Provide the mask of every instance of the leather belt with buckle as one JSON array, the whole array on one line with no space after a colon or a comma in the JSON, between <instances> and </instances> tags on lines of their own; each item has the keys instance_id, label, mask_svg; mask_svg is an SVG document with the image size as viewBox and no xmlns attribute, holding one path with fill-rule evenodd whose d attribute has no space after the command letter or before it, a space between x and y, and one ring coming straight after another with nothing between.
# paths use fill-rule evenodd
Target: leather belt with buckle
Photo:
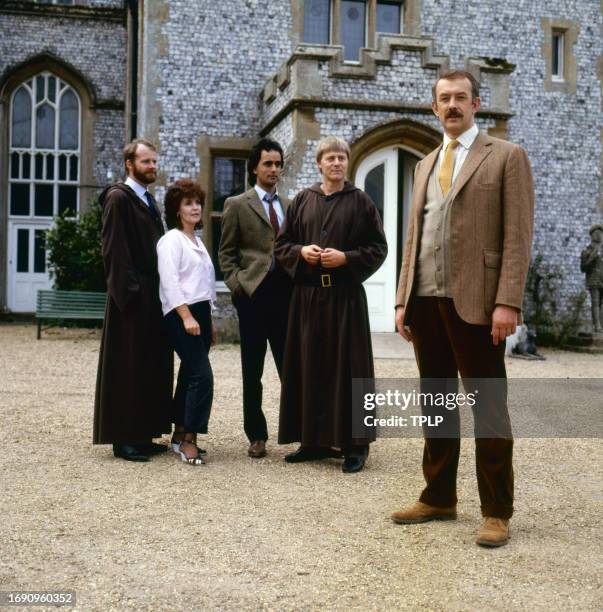
<instances>
[{"instance_id":1,"label":"leather belt with buckle","mask_svg":"<svg viewBox=\"0 0 603 612\"><path fill-rule=\"evenodd\" d=\"M332 286L332 284L331 275L327 273L328 274L322 274L321 277L321 286L327 288Z\"/></svg>"}]
</instances>

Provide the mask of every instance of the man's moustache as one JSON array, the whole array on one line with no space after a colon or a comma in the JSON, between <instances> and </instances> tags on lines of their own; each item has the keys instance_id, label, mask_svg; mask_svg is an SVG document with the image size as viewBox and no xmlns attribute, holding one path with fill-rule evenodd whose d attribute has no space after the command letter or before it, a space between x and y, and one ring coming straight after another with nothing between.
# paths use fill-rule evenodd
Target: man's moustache
<instances>
[{"instance_id":1,"label":"man's moustache","mask_svg":"<svg viewBox=\"0 0 603 612\"><path fill-rule=\"evenodd\" d=\"M447 112L446 118L462 118L463 116L463 115L457 112L449 112L448 114Z\"/></svg>"}]
</instances>

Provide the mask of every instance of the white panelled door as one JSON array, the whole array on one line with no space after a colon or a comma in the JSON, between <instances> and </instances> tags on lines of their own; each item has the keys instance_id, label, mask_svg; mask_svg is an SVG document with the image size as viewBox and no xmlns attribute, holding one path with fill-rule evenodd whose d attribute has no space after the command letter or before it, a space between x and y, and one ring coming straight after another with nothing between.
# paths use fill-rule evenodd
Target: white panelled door
<instances>
[{"instance_id":1,"label":"white panelled door","mask_svg":"<svg viewBox=\"0 0 603 612\"><path fill-rule=\"evenodd\" d=\"M407 222L411 199L414 167L418 160L417 156L409 153L399 147L393 146L374 153L361 162L356 173L355 184L371 197L378 209L381 216L388 245L388 255L380 269L364 283L368 302L371 332L395 332L395 297L401 258L407 226Z\"/></svg>"},{"instance_id":2,"label":"white panelled door","mask_svg":"<svg viewBox=\"0 0 603 612\"><path fill-rule=\"evenodd\" d=\"M10 222L8 246L9 251L8 266L8 309L14 312L31 312L36 310L36 298L38 289L52 289L52 283L47 272L46 260L45 235L50 226L49 222L27 223Z\"/></svg>"}]
</instances>

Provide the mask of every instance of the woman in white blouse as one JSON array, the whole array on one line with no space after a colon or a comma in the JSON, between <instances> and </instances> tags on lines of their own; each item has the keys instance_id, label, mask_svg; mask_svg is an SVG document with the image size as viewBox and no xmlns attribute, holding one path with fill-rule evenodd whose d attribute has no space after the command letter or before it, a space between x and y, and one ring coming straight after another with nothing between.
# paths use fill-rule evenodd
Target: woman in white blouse
<instances>
[{"instance_id":1,"label":"woman in white blouse","mask_svg":"<svg viewBox=\"0 0 603 612\"><path fill-rule=\"evenodd\" d=\"M194 231L202 226L202 211L205 195L199 184L189 179L181 179L168 188L165 198L165 217L169 231L159 240L157 247L160 282L160 296L165 320L174 348L181 360L176 389L173 400L173 418L175 429L172 439L172 449L188 464L201 465L205 462L203 456L205 452L197 447L197 434L207 433L208 424L213 397L213 375L208 356L210 346L215 343L215 334L211 318L211 311L216 299L214 266L205 247Z\"/></svg>"}]
</instances>

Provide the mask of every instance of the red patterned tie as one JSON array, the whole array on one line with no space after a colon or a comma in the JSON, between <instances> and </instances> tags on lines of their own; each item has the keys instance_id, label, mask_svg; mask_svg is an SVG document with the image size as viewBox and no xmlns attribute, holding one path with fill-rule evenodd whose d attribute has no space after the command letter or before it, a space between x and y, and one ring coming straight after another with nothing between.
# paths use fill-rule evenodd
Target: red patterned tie
<instances>
[{"instance_id":1,"label":"red patterned tie","mask_svg":"<svg viewBox=\"0 0 603 612\"><path fill-rule=\"evenodd\" d=\"M264 200L267 202L269 211L269 218L270 222L274 229L276 235L279 231L279 223L277 215L273 205L273 200L277 197L275 192L271 197L268 193L264 196Z\"/></svg>"}]
</instances>

